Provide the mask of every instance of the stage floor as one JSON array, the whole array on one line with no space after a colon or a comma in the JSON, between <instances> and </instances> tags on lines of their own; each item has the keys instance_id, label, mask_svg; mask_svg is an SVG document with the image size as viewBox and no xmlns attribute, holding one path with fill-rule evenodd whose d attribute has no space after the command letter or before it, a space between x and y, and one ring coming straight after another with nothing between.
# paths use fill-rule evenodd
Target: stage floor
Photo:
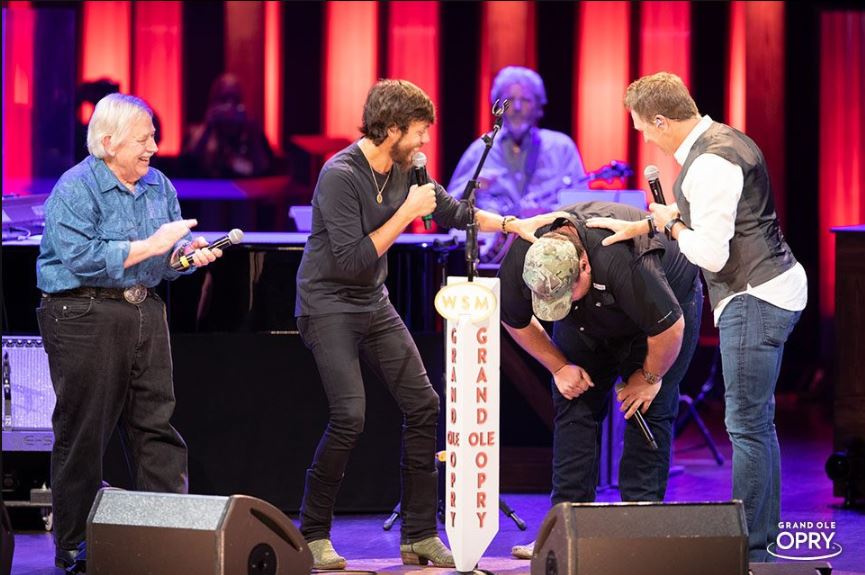
<instances>
[{"instance_id":1,"label":"stage floor","mask_svg":"<svg viewBox=\"0 0 865 575\"><path fill-rule=\"evenodd\" d=\"M811 521L836 521L835 541L843 547L842 554L830 560L835 575L865 575L865 510L840 509L842 499L832 496L832 485L825 475L824 464L832 449L832 433L829 412L819 403L791 396L779 397L777 410L783 462L783 485L782 520L790 522ZM667 501L708 501L727 500L730 496L730 446L723 429L722 404L716 400L705 406L704 418L727 461L721 466L717 465L692 423L675 443L674 463L678 471L670 478ZM389 532L381 529L387 515L338 515L335 520L332 536L336 549L348 558L348 569L398 574L422 572L443 573L441 569L402 566L399 557L399 522ZM505 494L506 501L527 524L527 531L522 531L507 517L500 515L500 530L479 564L479 568L497 573L520 574L529 572L530 562L510 558L510 546L532 541L549 507L548 494ZM20 530L16 535L16 547L12 573L16 575L44 575L61 573L53 568L53 546L50 533ZM618 501L618 491L611 489L599 493L599 501Z\"/></svg>"}]
</instances>

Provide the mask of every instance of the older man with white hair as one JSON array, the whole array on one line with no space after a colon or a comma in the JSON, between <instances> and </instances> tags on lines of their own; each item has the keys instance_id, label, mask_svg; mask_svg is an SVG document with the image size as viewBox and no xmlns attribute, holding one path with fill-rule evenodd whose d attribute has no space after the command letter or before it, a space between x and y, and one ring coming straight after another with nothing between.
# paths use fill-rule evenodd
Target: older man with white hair
<instances>
[{"instance_id":1,"label":"older man with white hair","mask_svg":"<svg viewBox=\"0 0 865 575\"><path fill-rule=\"evenodd\" d=\"M479 187L476 193L476 207L495 213L528 217L553 210L558 203L558 191L565 188L586 188L587 184L579 181L586 175L581 156L573 140L565 133L538 127L547 103L546 91L541 76L533 70L519 66L507 66L499 71L493 81L490 93L490 102L509 100L510 104L504 115L502 132L495 140L478 179ZM448 192L456 198L461 198L467 183L472 176L485 147L483 139L479 138L470 145L461 158L448 187Z\"/></svg>"},{"instance_id":2,"label":"older man with white hair","mask_svg":"<svg viewBox=\"0 0 865 575\"><path fill-rule=\"evenodd\" d=\"M109 438L117 427L137 490L182 493L187 491L187 450L184 441L169 422L174 410L171 352L164 303L153 290L163 279L174 280L182 274L171 267L184 254L199 268L222 256L219 249L208 250L205 238L191 239L190 230L198 222L181 218L176 190L166 176L149 164L157 150L151 108L136 96L114 93L98 101L88 127L88 157L60 177L45 205L45 228L37 261L37 284L43 295L37 315L57 400L52 419L54 435L51 468L56 566L66 568L75 564L84 543L88 513L102 482L102 460Z\"/></svg>"}]
</instances>

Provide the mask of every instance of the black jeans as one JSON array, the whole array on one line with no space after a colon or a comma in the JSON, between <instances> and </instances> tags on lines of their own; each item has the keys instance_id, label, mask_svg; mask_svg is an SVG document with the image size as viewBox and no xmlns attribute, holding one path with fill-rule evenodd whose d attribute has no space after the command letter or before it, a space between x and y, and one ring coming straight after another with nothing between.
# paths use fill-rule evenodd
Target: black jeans
<instances>
[{"instance_id":1,"label":"black jeans","mask_svg":"<svg viewBox=\"0 0 865 575\"><path fill-rule=\"evenodd\" d=\"M569 361L584 368L589 374L595 386L571 401L560 394L553 382L552 389L554 407L553 488L551 499L553 505L563 502L591 502L595 500L599 473L601 424L610 408L610 389L620 376L624 382L634 371L641 368L647 351L645 336L612 340L594 340L580 334L575 325L562 321L554 323L554 339ZM657 451L650 448L633 418L626 424L623 451L619 469L619 488L622 501L662 501L665 495L669 473L674 421L678 413L679 385L687 371L699 337L703 297L701 280L697 277L690 293L680 304L686 322L680 354L662 380L661 389L644 416L658 444Z\"/></svg>"},{"instance_id":2,"label":"black jeans","mask_svg":"<svg viewBox=\"0 0 865 575\"><path fill-rule=\"evenodd\" d=\"M330 418L306 475L306 483L301 509L301 532L308 541L329 538L335 501L350 454L363 430L366 402L360 360L370 367L387 387L403 414L401 471L401 539L403 543L414 542L436 534L437 472L435 465L436 431L440 401L430 382L415 343L401 318L389 302L385 306L373 312L298 317L298 328L305 344L313 353L329 404Z\"/></svg>"},{"instance_id":3,"label":"black jeans","mask_svg":"<svg viewBox=\"0 0 865 575\"><path fill-rule=\"evenodd\" d=\"M134 306L123 300L61 297L43 298L37 314L57 401L52 420L54 435L51 466L55 545L62 549L74 549L85 538L87 517L102 480L102 458L115 427L119 430L124 452L136 490L181 493L187 493L187 450L183 439L169 423L175 405L169 337L164 304L157 296L151 295L143 303Z\"/></svg>"}]
</instances>

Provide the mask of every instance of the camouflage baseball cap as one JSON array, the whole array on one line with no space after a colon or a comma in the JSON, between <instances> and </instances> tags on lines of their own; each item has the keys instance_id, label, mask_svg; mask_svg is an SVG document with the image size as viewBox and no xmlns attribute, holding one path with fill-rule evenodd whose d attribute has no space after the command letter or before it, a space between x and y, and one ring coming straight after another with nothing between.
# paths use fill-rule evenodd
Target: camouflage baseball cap
<instances>
[{"instance_id":1,"label":"camouflage baseball cap","mask_svg":"<svg viewBox=\"0 0 865 575\"><path fill-rule=\"evenodd\" d=\"M532 244L526 254L523 271L523 279L532 292L532 303L535 316L544 321L558 321L567 316L571 308L572 288L579 275L579 263L575 246L569 240L551 237L542 237Z\"/></svg>"}]
</instances>

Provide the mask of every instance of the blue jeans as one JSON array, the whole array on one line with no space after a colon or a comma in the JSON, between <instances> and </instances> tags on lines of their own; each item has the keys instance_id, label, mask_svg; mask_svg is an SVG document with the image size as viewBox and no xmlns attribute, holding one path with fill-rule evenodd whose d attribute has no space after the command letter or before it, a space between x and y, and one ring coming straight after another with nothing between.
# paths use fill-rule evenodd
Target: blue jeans
<instances>
[{"instance_id":1,"label":"blue jeans","mask_svg":"<svg viewBox=\"0 0 865 575\"><path fill-rule=\"evenodd\" d=\"M779 530L780 509L781 473L780 451L774 422L775 408L774 393L780 370L785 342L802 313L787 311L750 295L740 295L731 300L719 319L720 346L725 387L726 414L725 425L733 447L733 498L743 500L749 532L750 561L766 561L770 557L766 550L768 544L774 542Z\"/></svg>"},{"instance_id":2,"label":"blue jeans","mask_svg":"<svg viewBox=\"0 0 865 575\"><path fill-rule=\"evenodd\" d=\"M402 319L389 302L377 311L298 317L298 327L304 343L313 353L328 402L330 415L327 427L318 444L313 461L307 473L300 515L302 533L307 541L330 538L334 505L350 455L364 427L366 399L360 361L364 361L387 387L403 414L401 470L401 539L403 543L415 542L437 534L435 515L438 501L437 470L435 466L436 434L440 401L429 380L419 352Z\"/></svg>"},{"instance_id":3,"label":"blue jeans","mask_svg":"<svg viewBox=\"0 0 865 575\"><path fill-rule=\"evenodd\" d=\"M102 458L111 435L117 427L136 490L178 493L187 493L187 448L182 438L170 423L175 404L172 374L172 361L164 303L154 294L137 306L120 300L73 297L51 297L42 299L37 315L57 400L52 419L54 442L51 458L51 478L55 544L59 549L72 550L85 538L87 518L96 494L102 484Z\"/></svg>"},{"instance_id":4,"label":"blue jeans","mask_svg":"<svg viewBox=\"0 0 865 575\"><path fill-rule=\"evenodd\" d=\"M566 321L554 323L554 340L569 361L586 369L595 386L573 400L564 399L553 382L552 389L554 407L553 486L551 501L553 505L563 502L591 502L595 500L599 473L601 424L610 407L610 390L619 376L624 380L643 365L647 350L645 335L609 340L589 339ZM663 501L667 487L674 422L678 412L679 384L686 373L698 341L703 300L702 285L698 275L690 292L680 303L685 321L685 328L681 350L675 362L664 376L660 390L644 416L658 444L658 450L650 449L633 418L627 423L619 474L619 489L623 501Z\"/></svg>"}]
</instances>

